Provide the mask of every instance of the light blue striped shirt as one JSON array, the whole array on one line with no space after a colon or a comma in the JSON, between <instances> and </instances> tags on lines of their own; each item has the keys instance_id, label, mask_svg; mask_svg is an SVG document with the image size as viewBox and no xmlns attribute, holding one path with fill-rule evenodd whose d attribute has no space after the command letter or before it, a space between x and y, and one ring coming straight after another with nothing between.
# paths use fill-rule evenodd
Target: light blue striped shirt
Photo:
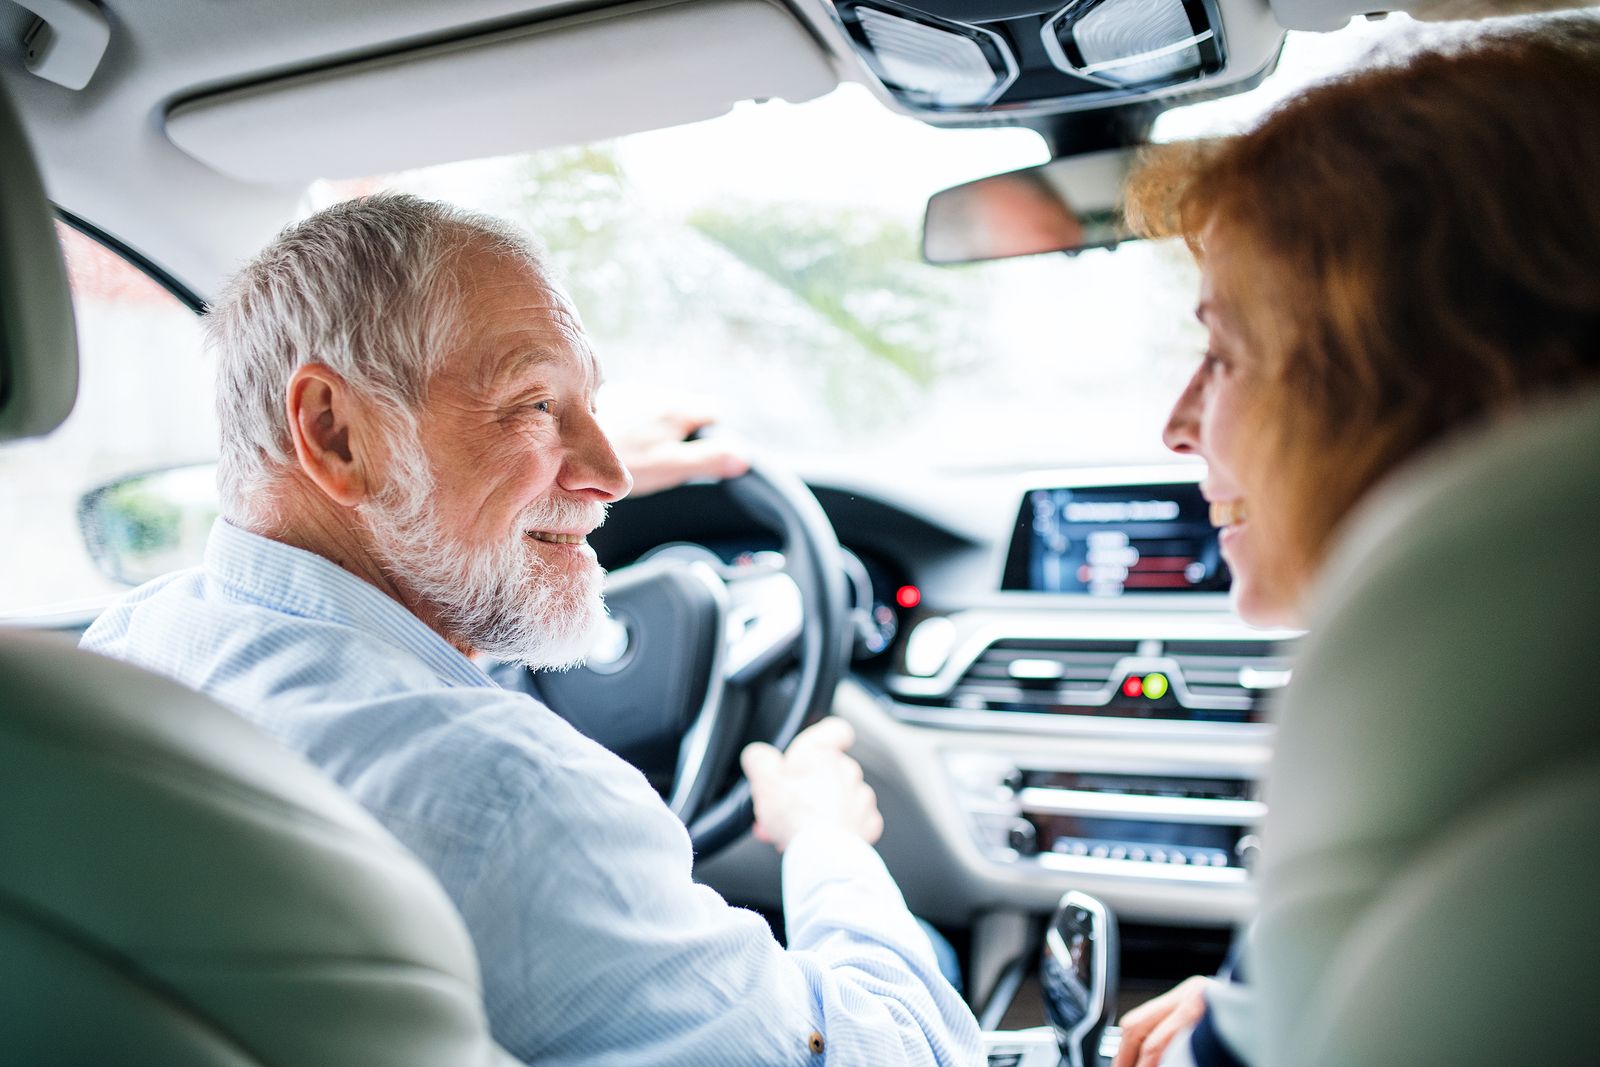
<instances>
[{"instance_id":1,"label":"light blue striped shirt","mask_svg":"<svg viewBox=\"0 0 1600 1067\"><path fill-rule=\"evenodd\" d=\"M882 1065L906 1063L971 1064L982 1061L977 1023L939 971L931 948L874 850L849 835L810 831L793 841L782 861L788 951L776 944L764 920L692 881L688 836L642 775L528 696L507 691L395 601L330 561L218 522L209 540L204 565L145 584L109 609L84 636L83 648L132 662L212 695L314 762L350 792L433 870L464 916L481 958L489 1019L495 1036L517 1056L542 1063ZM823 1052L811 1051L813 1032L823 1037Z\"/></svg>"}]
</instances>

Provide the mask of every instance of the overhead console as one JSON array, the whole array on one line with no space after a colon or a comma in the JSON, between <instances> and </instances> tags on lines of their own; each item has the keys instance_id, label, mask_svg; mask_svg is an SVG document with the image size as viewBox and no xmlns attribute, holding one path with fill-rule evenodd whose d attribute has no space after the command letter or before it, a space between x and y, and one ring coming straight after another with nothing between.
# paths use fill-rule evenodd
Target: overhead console
<instances>
[{"instance_id":1,"label":"overhead console","mask_svg":"<svg viewBox=\"0 0 1600 1067\"><path fill-rule=\"evenodd\" d=\"M1284 35L1261 0L1058 0L1054 4L1014 0L831 0L830 11L862 62L896 102L925 118L1000 110L1027 114L1031 108L1053 111L1095 108L1260 78L1272 65Z\"/></svg>"}]
</instances>

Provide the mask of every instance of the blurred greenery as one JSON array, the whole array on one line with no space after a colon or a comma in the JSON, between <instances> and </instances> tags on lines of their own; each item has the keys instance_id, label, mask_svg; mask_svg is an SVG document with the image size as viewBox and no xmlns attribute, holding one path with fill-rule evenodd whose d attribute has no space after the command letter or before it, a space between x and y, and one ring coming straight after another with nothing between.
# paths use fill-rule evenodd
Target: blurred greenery
<instances>
[{"instance_id":1,"label":"blurred greenery","mask_svg":"<svg viewBox=\"0 0 1600 1067\"><path fill-rule=\"evenodd\" d=\"M757 353L767 373L781 359L791 380L817 379L829 416L841 430L867 426L911 405L952 369L969 366L978 358L977 325L985 318L973 306L985 299L986 288L968 271L932 271L921 261L916 226L852 208L729 202L679 218L664 217L633 193L613 144L598 144L539 153L513 161L513 197L506 210L539 234L592 334L604 349L693 350L699 359L717 350ZM736 360L722 359L720 364L735 374Z\"/></svg>"},{"instance_id":2,"label":"blurred greenery","mask_svg":"<svg viewBox=\"0 0 1600 1067\"><path fill-rule=\"evenodd\" d=\"M897 368L925 388L936 380L951 336L959 334L961 309L956 288L929 274L917 251L917 236L910 228L865 213L840 210L824 214L811 209L770 210L751 207L705 210L690 216L690 225L768 279L797 296L821 318L855 341L866 354Z\"/></svg>"},{"instance_id":3,"label":"blurred greenery","mask_svg":"<svg viewBox=\"0 0 1600 1067\"><path fill-rule=\"evenodd\" d=\"M182 509L152 486L150 478L135 478L110 488L100 500L101 525L106 546L120 554L142 555L172 549L179 544Z\"/></svg>"}]
</instances>

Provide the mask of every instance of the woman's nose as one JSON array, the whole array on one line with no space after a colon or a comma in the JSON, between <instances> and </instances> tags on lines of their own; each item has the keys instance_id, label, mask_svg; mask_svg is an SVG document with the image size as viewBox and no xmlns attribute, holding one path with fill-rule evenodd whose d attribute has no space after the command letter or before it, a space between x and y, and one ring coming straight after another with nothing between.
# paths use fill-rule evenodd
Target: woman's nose
<instances>
[{"instance_id":1,"label":"woman's nose","mask_svg":"<svg viewBox=\"0 0 1600 1067\"><path fill-rule=\"evenodd\" d=\"M1198 453L1198 438L1201 388L1200 371L1197 370L1186 385L1174 405L1162 432L1163 443L1172 451L1185 455Z\"/></svg>"}]
</instances>

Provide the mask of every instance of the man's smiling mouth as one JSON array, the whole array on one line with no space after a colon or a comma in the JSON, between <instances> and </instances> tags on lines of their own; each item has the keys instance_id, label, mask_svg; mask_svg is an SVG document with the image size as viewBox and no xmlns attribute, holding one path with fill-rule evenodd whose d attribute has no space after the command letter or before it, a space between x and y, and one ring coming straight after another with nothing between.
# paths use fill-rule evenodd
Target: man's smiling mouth
<instances>
[{"instance_id":1,"label":"man's smiling mouth","mask_svg":"<svg viewBox=\"0 0 1600 1067\"><path fill-rule=\"evenodd\" d=\"M542 531L527 531L527 536L536 540L550 543L574 545L585 543L586 539L585 535Z\"/></svg>"}]
</instances>

